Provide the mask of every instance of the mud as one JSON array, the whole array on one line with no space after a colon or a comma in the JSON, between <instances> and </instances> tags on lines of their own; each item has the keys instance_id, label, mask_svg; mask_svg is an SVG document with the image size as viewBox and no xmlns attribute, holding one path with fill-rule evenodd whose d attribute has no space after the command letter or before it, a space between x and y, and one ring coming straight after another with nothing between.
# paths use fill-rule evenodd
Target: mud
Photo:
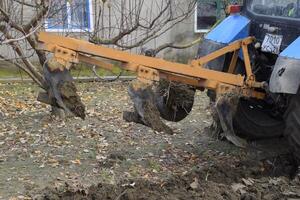
<instances>
[{"instance_id":1,"label":"mud","mask_svg":"<svg viewBox=\"0 0 300 200\"><path fill-rule=\"evenodd\" d=\"M58 89L62 97L62 99L67 108L70 109L70 110L74 115L83 119L85 119L86 115L85 114L85 107L81 100L80 96L77 94L77 90L76 87L73 82L69 81L60 81L58 85Z\"/></svg>"},{"instance_id":2,"label":"mud","mask_svg":"<svg viewBox=\"0 0 300 200\"><path fill-rule=\"evenodd\" d=\"M92 200L96 199L103 200L165 200L184 199L229 200L270 200L295 199L300 198L299 179L291 180L292 175L295 170L293 159L288 155L278 155L274 157L266 159L243 159L233 156L229 157L210 154L207 156L203 155L203 162L192 169L183 173L179 174L174 173L168 177L157 181L138 178L139 179L121 179L115 184L100 183L86 188L79 186L70 185L67 183L63 186L55 188L48 187L33 199L43 200L52 199L77 199ZM159 111L154 101L153 89L145 88L129 92L134 103L135 112L125 112L123 116L132 121L146 125L159 132L171 133L172 130L161 120ZM179 105L177 100L183 98L190 104L192 100L190 97L194 95L187 93L188 97L174 93L175 90L170 93L171 109L176 104L185 108L184 104ZM112 167L118 164L118 160L123 161L127 159L121 154L111 154L106 163L101 166ZM178 87L182 89L182 95L187 89L182 87Z\"/></svg>"},{"instance_id":3,"label":"mud","mask_svg":"<svg viewBox=\"0 0 300 200\"><path fill-rule=\"evenodd\" d=\"M271 164L267 161L245 160L241 161L237 159L233 159L229 161L212 164L208 166L200 166L184 174L178 175L173 175L164 181L158 182L152 182L142 179L124 180L116 185L102 184L95 185L85 189L71 187L66 183L64 187L58 188L46 188L42 194L35 196L35 199L41 200L52 199L77 199L92 200L96 199L103 200L109 200L113 199L124 200L170 200L179 199L232 200L277 200L296 198L300 198L299 180L292 181L288 178L290 161L288 156L276 157L277 161Z\"/></svg>"}]
</instances>

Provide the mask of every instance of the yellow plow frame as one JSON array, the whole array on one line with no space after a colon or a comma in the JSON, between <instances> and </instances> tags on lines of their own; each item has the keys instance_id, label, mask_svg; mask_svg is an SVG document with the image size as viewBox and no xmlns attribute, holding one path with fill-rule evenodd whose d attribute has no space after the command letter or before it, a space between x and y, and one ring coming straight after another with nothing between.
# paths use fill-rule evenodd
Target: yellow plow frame
<instances>
[{"instance_id":1,"label":"yellow plow frame","mask_svg":"<svg viewBox=\"0 0 300 200\"><path fill-rule=\"evenodd\" d=\"M63 67L54 66L50 66L50 71L64 70L64 68L70 69L72 64L81 62L97 66L107 70L112 70L113 66L111 63L105 62L94 57L103 58L121 62L122 64L121 68L125 70L131 71L137 74L138 79L146 83L150 83L161 79L165 79L190 85L200 89L204 88L216 91L217 95L232 92L245 97L252 97L262 99L265 97L265 93L259 91L256 89L263 89L265 84L261 82L257 82L252 72L248 49L248 45L252 43L255 39L251 37L236 41L221 49L198 59L194 60L189 64L182 64L163 60L163 59L131 54L127 52L122 51L93 44L89 42L67 37L60 36L53 34L41 32L38 37L40 44L40 49L47 51L52 52L56 61L63 65ZM234 53L233 54L228 72L222 72L206 69L204 66L213 60L230 52ZM233 74L235 70L240 50L243 52L246 75Z\"/></svg>"}]
</instances>

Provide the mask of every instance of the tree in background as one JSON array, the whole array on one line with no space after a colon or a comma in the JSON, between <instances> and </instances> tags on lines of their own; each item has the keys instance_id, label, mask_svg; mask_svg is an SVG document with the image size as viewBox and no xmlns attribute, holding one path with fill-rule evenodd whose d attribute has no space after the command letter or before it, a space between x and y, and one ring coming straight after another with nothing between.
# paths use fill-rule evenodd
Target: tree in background
<instances>
[{"instance_id":1,"label":"tree in background","mask_svg":"<svg viewBox=\"0 0 300 200\"><path fill-rule=\"evenodd\" d=\"M96 44L113 45L125 50L142 46L158 38L165 33L170 30L179 23L190 17L194 10L196 5L196 0L189 0L185 1L177 0L154 0L150 1L140 0L132 0L110 1L102 0L102 2L96 6L95 11L98 14L95 18L95 29L90 36L90 41Z\"/></svg>"},{"instance_id":2,"label":"tree in background","mask_svg":"<svg viewBox=\"0 0 300 200\"><path fill-rule=\"evenodd\" d=\"M45 63L46 57L45 53L37 49L37 37L36 33L43 27L43 22L47 16L49 12L49 6L51 2L44 0L33 2L22 0L2 0L0 3L0 39L1 49L5 49L5 51L2 50L3 54L0 54L0 58L4 60L13 64L22 70L32 78L41 88L46 89L47 87L41 71L42 66ZM37 56L40 65L34 65L30 59L32 56ZM24 10L32 12L30 19L24 19Z\"/></svg>"},{"instance_id":3,"label":"tree in background","mask_svg":"<svg viewBox=\"0 0 300 200\"><path fill-rule=\"evenodd\" d=\"M176 0L78 0L2 0L0 3L0 40L1 48L0 59L13 64L27 74L42 88L49 94L51 89L49 81L45 75L45 64L47 60L47 54L38 49L37 35L39 31L47 29L51 31L51 26L60 28L59 32L69 35L70 34L80 35L93 43L101 45L107 45L124 50L127 50L142 46L158 38L181 22L191 16L195 8L196 0L188 0L186 1ZM89 12L85 7L86 2L93 2L93 27L86 29L86 17ZM158 51L168 47L181 48L185 48L191 45L177 46L172 43L168 43L160 47L154 51L155 55ZM76 33L72 32L73 28L69 29L75 24L76 28Z\"/></svg>"},{"instance_id":4,"label":"tree in background","mask_svg":"<svg viewBox=\"0 0 300 200\"><path fill-rule=\"evenodd\" d=\"M183 1L177 0L153 0L149 1L143 0L91 0L93 3L93 15L94 27L90 30L82 29L79 34L98 45L107 45L126 50L142 46L156 39L190 16L194 11L196 0ZM58 22L63 23L68 23L66 15L59 15L64 12L64 6L67 4L74 5L79 8L86 1L78 0L69 0L65 1L49 0L2 0L0 3L0 42L2 49L6 49L4 54L0 54L0 58L15 65L26 73L41 87L45 89L48 88L42 73L42 67L46 60L46 54L37 49L37 33L45 28L51 19L56 17ZM163 48L177 46L170 43L164 44ZM38 63L32 61L33 56L38 58ZM66 34L72 34L66 27L65 29ZM77 9L71 8L71 12ZM71 13L73 19L75 14ZM160 46L159 50L163 49Z\"/></svg>"}]
</instances>

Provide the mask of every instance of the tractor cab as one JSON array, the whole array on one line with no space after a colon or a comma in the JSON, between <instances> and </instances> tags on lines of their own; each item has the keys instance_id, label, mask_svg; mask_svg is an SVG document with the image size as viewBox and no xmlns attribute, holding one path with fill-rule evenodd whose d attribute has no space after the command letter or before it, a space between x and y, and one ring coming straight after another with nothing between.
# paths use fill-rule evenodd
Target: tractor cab
<instances>
[{"instance_id":1,"label":"tractor cab","mask_svg":"<svg viewBox=\"0 0 300 200\"><path fill-rule=\"evenodd\" d=\"M270 90L274 93L282 93L295 94L298 89L297 83L300 84L300 80L297 75L300 74L300 40L300 0L244 0L243 5L234 4L229 7L230 15L227 17L207 34L205 36L203 41L200 45L198 53L198 57L204 56L228 45L233 42L252 36L256 38L256 43L248 50L251 56L252 68L258 81L262 81L270 83ZM232 55L230 53L225 56L219 58L207 64L206 67L213 70L222 71L227 71L229 66ZM236 73L244 75L243 57L240 53L239 57L240 61Z\"/></svg>"},{"instance_id":2,"label":"tractor cab","mask_svg":"<svg viewBox=\"0 0 300 200\"><path fill-rule=\"evenodd\" d=\"M290 44L297 39L300 34L300 0L245 0L244 5L242 11L242 15L246 16L251 21L250 28L250 35L255 37L261 46L261 51L273 54L278 54L290 45Z\"/></svg>"},{"instance_id":3,"label":"tractor cab","mask_svg":"<svg viewBox=\"0 0 300 200\"><path fill-rule=\"evenodd\" d=\"M236 132L249 138L265 138L269 137L280 136L285 125L283 118L289 104L289 96L298 93L300 86L300 0L244 0L243 5L234 4L227 10L231 13L225 19L214 27L210 32L205 35L203 40L199 47L198 54L199 58L207 55L231 44L236 41L240 41L250 36L255 38L255 42L248 46L249 55L251 66L255 80L265 83L266 98L262 101L255 99L241 98L233 122ZM232 52L207 63L205 67L212 70L227 72L229 71L231 63L234 53ZM246 76L243 54L240 52L234 73ZM207 91L211 101L215 101L216 97L214 91Z\"/></svg>"}]
</instances>

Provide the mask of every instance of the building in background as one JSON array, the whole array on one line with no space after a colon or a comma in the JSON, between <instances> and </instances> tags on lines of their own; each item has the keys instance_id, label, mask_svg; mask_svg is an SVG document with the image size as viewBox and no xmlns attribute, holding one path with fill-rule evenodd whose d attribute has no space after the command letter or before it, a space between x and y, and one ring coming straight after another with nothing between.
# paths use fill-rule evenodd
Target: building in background
<instances>
[{"instance_id":1,"label":"building in background","mask_svg":"<svg viewBox=\"0 0 300 200\"><path fill-rule=\"evenodd\" d=\"M222 1L220 0L198 0L197 5L195 11L195 15L194 23L195 21L194 29L196 33L207 33L214 24L220 19L222 15L221 13L223 8Z\"/></svg>"},{"instance_id":2,"label":"building in background","mask_svg":"<svg viewBox=\"0 0 300 200\"><path fill-rule=\"evenodd\" d=\"M61 1L55 0L56 1L51 10L48 18L45 23L45 27L46 31L51 32L92 32L94 27L94 23L93 5L92 0L74 0L70 1L64 0Z\"/></svg>"},{"instance_id":3,"label":"building in background","mask_svg":"<svg viewBox=\"0 0 300 200\"><path fill-rule=\"evenodd\" d=\"M130 2L126 0L52 0L53 6L50 11L44 25L45 32L54 32L60 34L66 34L77 38L88 39L95 29L104 30L100 36L104 38L114 34L123 27L120 13L114 13L112 10L117 8L112 6L118 5L118 8L122 8L121 2ZM222 5L221 0L199 0L189 17L164 32L159 36L144 45L138 46L129 50L133 53L141 53L142 49L154 49L163 44L173 42L177 44L186 44L200 37L212 27L222 15ZM187 62L196 56L197 50L197 45L191 48L182 50L170 49L166 49L158 55L167 59L182 62ZM145 7L141 9L141 20L150 19L149 12L153 13L152 19L156 16L156 8L161 6L151 2L157 2L157 0L148 0L143 2ZM20 12L22 12L22 22L28 21L36 14L36 10L31 7L24 6ZM130 44L138 39L148 32L137 33L133 36L127 37L122 42ZM13 57L13 52L7 51L7 48L0 48L1 54ZM173 0L170 2L177 6L174 2L179 2L181 6L185 6L189 0L184 1L180 0ZM23 0L32 4L33 0ZM110 15L117 15L112 18L109 18ZM31 52L29 52L27 56L31 56ZM29 59L37 59L34 56ZM110 29L111 26L116 26L112 29ZM99 27L99 20L101 25Z\"/></svg>"}]
</instances>

